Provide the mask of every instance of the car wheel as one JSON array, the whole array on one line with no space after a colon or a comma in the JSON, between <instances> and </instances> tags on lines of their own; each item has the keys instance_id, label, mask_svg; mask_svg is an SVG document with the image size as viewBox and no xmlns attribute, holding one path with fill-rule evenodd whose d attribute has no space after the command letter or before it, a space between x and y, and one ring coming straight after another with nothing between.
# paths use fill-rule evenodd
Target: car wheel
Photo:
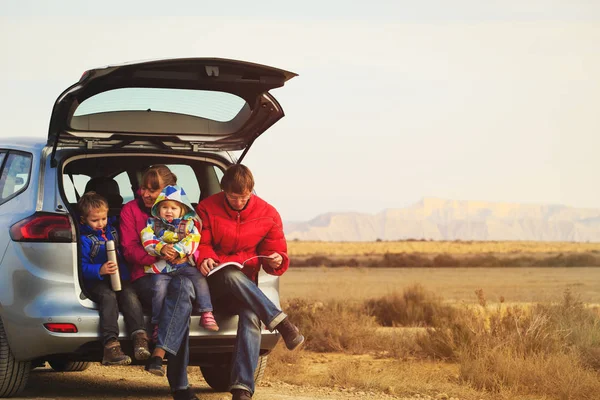
<instances>
[{"instance_id":1,"label":"car wheel","mask_svg":"<svg viewBox=\"0 0 600 400\"><path fill-rule=\"evenodd\" d=\"M231 364L228 364L220 366L201 366L200 368L204 378L208 385L214 390L218 392L224 392L228 391L230 383L231 368ZM262 378L266 369L268 355L259 356L259 360L254 375L255 383L258 383Z\"/></svg>"},{"instance_id":2,"label":"car wheel","mask_svg":"<svg viewBox=\"0 0 600 400\"><path fill-rule=\"evenodd\" d=\"M0 397L10 397L20 393L26 386L31 366L31 361L16 361L10 349L3 326L2 320L0 318Z\"/></svg>"},{"instance_id":3,"label":"car wheel","mask_svg":"<svg viewBox=\"0 0 600 400\"><path fill-rule=\"evenodd\" d=\"M57 359L48 361L48 362L52 369L58 372L70 372L83 371L87 369L91 366L91 362L76 361L72 361Z\"/></svg>"}]
</instances>

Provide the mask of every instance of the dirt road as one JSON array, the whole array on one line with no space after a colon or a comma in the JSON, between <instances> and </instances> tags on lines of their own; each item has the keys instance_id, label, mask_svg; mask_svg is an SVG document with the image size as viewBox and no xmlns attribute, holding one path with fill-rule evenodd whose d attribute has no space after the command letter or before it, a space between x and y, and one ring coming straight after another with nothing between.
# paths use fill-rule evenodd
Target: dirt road
<instances>
[{"instance_id":1,"label":"dirt road","mask_svg":"<svg viewBox=\"0 0 600 400\"><path fill-rule=\"evenodd\" d=\"M93 399L97 400L136 399L171 399L166 378L159 378L143 371L142 367L135 366L123 367L103 367L99 364L95 364L86 371L62 373L56 372L49 368L38 368L32 371L27 388L20 396L13 399L53 399L58 400ZM338 389L301 387L278 382L265 381L260 384L253 399L260 400L324 400L357 399L387 400L400 398L380 393L375 393L356 391L346 391ZM214 393L204 381L198 367L189 367L189 374L190 383L199 398L204 400L229 400L232 396L227 393Z\"/></svg>"}]
</instances>

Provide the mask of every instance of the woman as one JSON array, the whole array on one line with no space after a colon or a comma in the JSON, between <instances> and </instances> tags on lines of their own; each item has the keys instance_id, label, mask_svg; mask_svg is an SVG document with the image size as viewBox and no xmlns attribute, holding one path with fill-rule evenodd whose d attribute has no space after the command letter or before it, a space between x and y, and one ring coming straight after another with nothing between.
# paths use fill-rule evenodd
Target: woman
<instances>
[{"instance_id":1,"label":"woman","mask_svg":"<svg viewBox=\"0 0 600 400\"><path fill-rule=\"evenodd\" d=\"M142 303L146 307L151 307L152 301L152 280L150 275L144 272L144 265L150 265L157 261L156 257L148 255L141 243L140 233L146 226L152 206L164 187L168 185L176 185L177 177L164 165L156 165L149 168L142 177L141 186L135 199L125 204L120 214L120 230L123 255L130 266L132 284ZM176 276L170 282L166 298L161 313L157 335L153 335L156 342L156 347L160 348L169 353L167 364L167 377L175 400L189 400L198 399L189 387L187 373L187 368L189 361L189 323L192 310L192 300L194 296L194 290L192 284L186 277Z\"/></svg>"}]
</instances>

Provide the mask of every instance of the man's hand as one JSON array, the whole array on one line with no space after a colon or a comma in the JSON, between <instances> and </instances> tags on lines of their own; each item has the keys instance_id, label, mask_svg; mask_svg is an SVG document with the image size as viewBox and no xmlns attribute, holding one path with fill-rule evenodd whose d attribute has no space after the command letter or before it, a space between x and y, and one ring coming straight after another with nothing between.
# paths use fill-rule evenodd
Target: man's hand
<instances>
[{"instance_id":1,"label":"man's hand","mask_svg":"<svg viewBox=\"0 0 600 400\"><path fill-rule=\"evenodd\" d=\"M262 259L265 264L272 269L277 269L281 266L283 259L283 257L278 253L274 253L270 255L269 254L269 258L264 258Z\"/></svg>"},{"instance_id":2,"label":"man's hand","mask_svg":"<svg viewBox=\"0 0 600 400\"><path fill-rule=\"evenodd\" d=\"M205 258L200 265L199 269L202 274L202 275L206 276L214 267L218 265L212 258Z\"/></svg>"}]
</instances>

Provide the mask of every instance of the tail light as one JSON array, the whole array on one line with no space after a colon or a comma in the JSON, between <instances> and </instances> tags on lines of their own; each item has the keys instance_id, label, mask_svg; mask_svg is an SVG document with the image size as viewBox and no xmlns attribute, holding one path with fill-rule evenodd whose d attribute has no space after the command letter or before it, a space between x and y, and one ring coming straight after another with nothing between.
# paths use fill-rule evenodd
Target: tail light
<instances>
[{"instance_id":1,"label":"tail light","mask_svg":"<svg viewBox=\"0 0 600 400\"><path fill-rule=\"evenodd\" d=\"M47 323L43 324L45 328L51 332L60 333L77 333L78 331L77 327L74 324L70 323Z\"/></svg>"},{"instance_id":2,"label":"tail light","mask_svg":"<svg viewBox=\"0 0 600 400\"><path fill-rule=\"evenodd\" d=\"M73 242L73 228L69 216L65 214L59 214L44 212L37 212L32 215L14 224L10 228L10 236L13 241L22 242Z\"/></svg>"}]
</instances>

